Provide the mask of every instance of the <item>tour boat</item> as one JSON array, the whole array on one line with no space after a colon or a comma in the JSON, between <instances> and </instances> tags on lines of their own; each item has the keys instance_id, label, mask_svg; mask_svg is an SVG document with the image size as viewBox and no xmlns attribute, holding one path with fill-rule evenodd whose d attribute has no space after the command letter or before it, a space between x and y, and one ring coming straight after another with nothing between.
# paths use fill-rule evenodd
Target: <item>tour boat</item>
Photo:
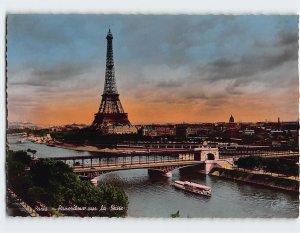
<instances>
[{"instance_id":1,"label":"tour boat","mask_svg":"<svg viewBox=\"0 0 300 233\"><path fill-rule=\"evenodd\" d=\"M173 184L174 187L188 191L193 193L207 196L211 196L211 189L210 187L187 181L182 181L176 180Z\"/></svg>"}]
</instances>

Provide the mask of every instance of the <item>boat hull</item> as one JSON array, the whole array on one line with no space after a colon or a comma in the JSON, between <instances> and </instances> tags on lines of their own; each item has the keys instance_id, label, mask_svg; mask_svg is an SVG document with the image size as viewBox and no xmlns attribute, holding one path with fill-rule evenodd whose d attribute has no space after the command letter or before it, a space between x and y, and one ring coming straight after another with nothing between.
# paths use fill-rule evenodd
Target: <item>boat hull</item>
<instances>
[{"instance_id":1,"label":"boat hull","mask_svg":"<svg viewBox=\"0 0 300 233\"><path fill-rule=\"evenodd\" d=\"M182 185L174 183L173 186L178 189L179 189L192 193L205 196L210 197L211 197L211 193L210 192L202 191L197 191L189 189L187 189Z\"/></svg>"},{"instance_id":2,"label":"boat hull","mask_svg":"<svg viewBox=\"0 0 300 233\"><path fill-rule=\"evenodd\" d=\"M169 178L173 177L172 176L172 172L170 171L171 172L166 172L161 170L155 169L148 169L148 174L151 175L157 175Z\"/></svg>"}]
</instances>

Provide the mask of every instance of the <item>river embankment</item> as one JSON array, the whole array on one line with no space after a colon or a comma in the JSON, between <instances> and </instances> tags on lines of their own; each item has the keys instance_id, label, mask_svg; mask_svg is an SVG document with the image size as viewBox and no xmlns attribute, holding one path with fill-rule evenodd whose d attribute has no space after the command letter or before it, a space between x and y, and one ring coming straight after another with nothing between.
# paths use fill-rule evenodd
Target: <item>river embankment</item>
<instances>
[{"instance_id":1,"label":"river embankment","mask_svg":"<svg viewBox=\"0 0 300 233\"><path fill-rule=\"evenodd\" d=\"M99 148L95 146L85 145L78 145L63 143L58 143L54 144L51 144L55 147L66 149L78 151L96 152L104 152L115 153L120 152L120 150L107 148Z\"/></svg>"},{"instance_id":2,"label":"river embankment","mask_svg":"<svg viewBox=\"0 0 300 233\"><path fill-rule=\"evenodd\" d=\"M232 180L244 182L259 185L270 187L278 189L285 190L293 192L298 192L299 194L299 183L297 180L293 180L279 177L275 177L267 174L255 174L245 171L234 170L221 168L215 168L208 174L210 175Z\"/></svg>"}]
</instances>

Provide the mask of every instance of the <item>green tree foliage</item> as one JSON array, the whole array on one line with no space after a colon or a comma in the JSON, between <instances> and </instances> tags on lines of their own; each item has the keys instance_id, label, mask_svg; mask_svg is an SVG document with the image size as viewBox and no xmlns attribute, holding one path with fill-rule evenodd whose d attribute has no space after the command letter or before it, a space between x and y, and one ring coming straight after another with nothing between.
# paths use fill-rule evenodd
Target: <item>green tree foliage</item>
<instances>
[{"instance_id":1,"label":"green tree foliage","mask_svg":"<svg viewBox=\"0 0 300 233\"><path fill-rule=\"evenodd\" d=\"M28 194L29 199L34 202L35 201L45 202L46 200L47 193L46 192L44 189L38 186L31 186L28 190L27 194Z\"/></svg>"},{"instance_id":2,"label":"green tree foliage","mask_svg":"<svg viewBox=\"0 0 300 233\"><path fill-rule=\"evenodd\" d=\"M8 180L12 181L16 179L18 177L23 176L23 175L25 171L25 165L22 163L21 162L12 160L8 160L7 163L8 164L7 169Z\"/></svg>"},{"instance_id":3,"label":"green tree foliage","mask_svg":"<svg viewBox=\"0 0 300 233\"><path fill-rule=\"evenodd\" d=\"M7 170L8 180L11 181L23 176L24 176L25 171L26 167L30 165L31 160L30 156L24 151L19 151L15 152L11 151L8 151L7 156Z\"/></svg>"},{"instance_id":4,"label":"green tree foliage","mask_svg":"<svg viewBox=\"0 0 300 233\"><path fill-rule=\"evenodd\" d=\"M248 157L242 157L238 159L235 163L238 167L248 169L252 169L261 167L262 163L262 158L257 156L250 156Z\"/></svg>"},{"instance_id":5,"label":"green tree foliage","mask_svg":"<svg viewBox=\"0 0 300 233\"><path fill-rule=\"evenodd\" d=\"M292 176L296 176L299 175L299 168L297 164L295 163L284 163L284 162L279 160L279 159L270 158L266 158L255 156L251 156L247 157L242 157L238 159L235 163L239 168L252 169L259 168L257 169L262 169L267 172L276 173Z\"/></svg>"},{"instance_id":6,"label":"green tree foliage","mask_svg":"<svg viewBox=\"0 0 300 233\"><path fill-rule=\"evenodd\" d=\"M64 206L76 205L82 207L95 207L99 210L102 205L106 207L107 211L85 211L85 215L92 216L107 216L111 217L116 216L125 216L127 211L128 203L128 198L123 190L117 187L106 185L98 187L93 186L89 181L82 181L72 172L71 168L62 162L49 159L42 159L32 167L31 172L32 178L35 184L44 189L47 194L44 202L49 206L57 208L61 205ZM120 206L123 210L111 211L110 208L112 205Z\"/></svg>"},{"instance_id":7,"label":"green tree foliage","mask_svg":"<svg viewBox=\"0 0 300 233\"><path fill-rule=\"evenodd\" d=\"M23 133L27 133L27 135L32 134L38 136L46 136L49 132L50 134L50 130L48 129L39 129L23 128L20 128L16 129L9 129L7 130L7 134Z\"/></svg>"},{"instance_id":8,"label":"green tree foliage","mask_svg":"<svg viewBox=\"0 0 300 233\"><path fill-rule=\"evenodd\" d=\"M180 214L179 209L177 212L170 215L172 218L176 218L180 217Z\"/></svg>"},{"instance_id":9,"label":"green tree foliage","mask_svg":"<svg viewBox=\"0 0 300 233\"><path fill-rule=\"evenodd\" d=\"M237 170L233 170L221 168L213 168L210 172L210 173L214 173L212 172L218 171L220 175L228 176L232 177L241 178L246 178L249 174L246 172L241 171Z\"/></svg>"},{"instance_id":10,"label":"green tree foliage","mask_svg":"<svg viewBox=\"0 0 300 233\"><path fill-rule=\"evenodd\" d=\"M14 152L10 151L9 150L8 157L7 159L13 161L17 161L22 163L27 166L29 165L31 161L31 157L28 155L26 151L18 151Z\"/></svg>"},{"instance_id":11,"label":"green tree foliage","mask_svg":"<svg viewBox=\"0 0 300 233\"><path fill-rule=\"evenodd\" d=\"M264 166L264 170L268 172L275 173L283 174L291 176L295 176L299 175L299 168L297 164L289 164L281 162L279 159L265 159L263 162Z\"/></svg>"},{"instance_id":12,"label":"green tree foliage","mask_svg":"<svg viewBox=\"0 0 300 233\"><path fill-rule=\"evenodd\" d=\"M51 137L59 141L68 143L77 144L104 144L108 146L112 146L118 143L122 142L126 142L131 141L129 142L144 141L161 141L161 140L166 138L169 140L174 140L174 137L170 136L158 137L142 136L140 132L136 134L114 134L103 135L100 130L96 130L89 128L83 128L83 129L64 131L51 132Z\"/></svg>"},{"instance_id":13,"label":"green tree foliage","mask_svg":"<svg viewBox=\"0 0 300 233\"><path fill-rule=\"evenodd\" d=\"M113 216L115 215L119 217L124 216L126 215L128 203L128 198L126 194L122 188L121 190L121 188L109 185L105 184L107 185L100 185L100 193L102 194L104 203L109 209L108 216ZM112 210L113 206L124 208L121 210Z\"/></svg>"},{"instance_id":14,"label":"green tree foliage","mask_svg":"<svg viewBox=\"0 0 300 233\"><path fill-rule=\"evenodd\" d=\"M27 193L30 188L33 184L30 176L26 175L24 176L20 176L16 178L13 182L13 184L14 190L22 196L27 196Z\"/></svg>"},{"instance_id":15,"label":"green tree foliage","mask_svg":"<svg viewBox=\"0 0 300 233\"><path fill-rule=\"evenodd\" d=\"M59 209L60 206L66 207L75 206L88 208L80 212L86 216L97 216L120 217L126 216L128 207L128 198L123 189L109 185L100 185L100 187L95 187L88 181L82 181L77 175L73 173L71 168L62 162L49 159L39 159L36 163L31 165L30 171L26 171L26 166L29 162L27 160L26 152L9 152L7 162L9 181L9 185L23 198L31 203L39 201L45 204L49 209L54 208ZM63 214L73 214L70 212L66 212ZM89 208L94 209L92 212Z\"/></svg>"},{"instance_id":16,"label":"green tree foliage","mask_svg":"<svg viewBox=\"0 0 300 233\"><path fill-rule=\"evenodd\" d=\"M56 161L51 159L42 159L39 161L33 166L32 167L30 172L32 176L34 183L42 187L50 187L54 184L57 183L61 184L62 183L67 183L67 180L71 174L75 176L72 172L72 169L67 165L60 161Z\"/></svg>"},{"instance_id":17,"label":"green tree foliage","mask_svg":"<svg viewBox=\"0 0 300 233\"><path fill-rule=\"evenodd\" d=\"M282 167L278 160L274 159L269 160L265 161L264 162L265 166L264 170L268 172L280 173L278 172L282 171Z\"/></svg>"}]
</instances>

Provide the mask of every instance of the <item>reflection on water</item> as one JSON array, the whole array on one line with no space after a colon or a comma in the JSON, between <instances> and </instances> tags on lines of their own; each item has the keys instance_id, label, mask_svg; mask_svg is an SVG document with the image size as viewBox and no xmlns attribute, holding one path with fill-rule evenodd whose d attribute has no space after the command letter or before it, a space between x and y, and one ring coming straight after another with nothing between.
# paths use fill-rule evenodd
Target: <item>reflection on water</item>
<instances>
[{"instance_id":1,"label":"reflection on water","mask_svg":"<svg viewBox=\"0 0 300 233\"><path fill-rule=\"evenodd\" d=\"M181 172L177 170L173 170L173 177L169 179L165 177L155 176L149 176L145 168L140 170L135 170L121 171L105 174L98 177L99 183L108 183L123 187L128 195L129 199L129 204L128 217L169 217L179 209L181 217L274 217L294 218L298 217L299 198L297 193L286 192L284 191L222 179L201 174ZM17 137L9 137L9 141L11 149L16 150L27 150L28 148L37 150L37 157L44 157L89 155L89 152L80 152L27 142L23 144L17 144ZM171 183L177 179L186 180L207 185L212 188L212 197L207 197L185 192L174 188Z\"/></svg>"}]
</instances>

